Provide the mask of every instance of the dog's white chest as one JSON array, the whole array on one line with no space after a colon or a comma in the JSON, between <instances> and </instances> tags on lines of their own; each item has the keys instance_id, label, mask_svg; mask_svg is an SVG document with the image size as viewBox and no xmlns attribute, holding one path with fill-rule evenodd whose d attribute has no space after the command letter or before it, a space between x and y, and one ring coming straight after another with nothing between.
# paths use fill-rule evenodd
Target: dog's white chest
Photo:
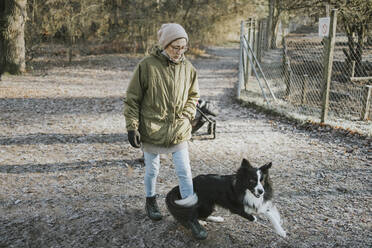
<instances>
[{"instance_id":1,"label":"dog's white chest","mask_svg":"<svg viewBox=\"0 0 372 248\"><path fill-rule=\"evenodd\" d=\"M261 211L258 211L262 208L263 202L263 196L261 196L258 198L253 195L249 190L246 190L244 198L244 203L245 211L249 214L255 213L259 213Z\"/></svg>"}]
</instances>

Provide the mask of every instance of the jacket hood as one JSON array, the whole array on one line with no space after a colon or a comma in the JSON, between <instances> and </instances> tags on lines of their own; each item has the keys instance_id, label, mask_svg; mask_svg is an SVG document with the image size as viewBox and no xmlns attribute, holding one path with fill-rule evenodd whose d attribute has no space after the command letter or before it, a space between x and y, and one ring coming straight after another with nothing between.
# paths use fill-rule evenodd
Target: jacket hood
<instances>
[{"instance_id":1,"label":"jacket hood","mask_svg":"<svg viewBox=\"0 0 372 248\"><path fill-rule=\"evenodd\" d=\"M153 47L152 47L149 52L151 56L153 56L157 58L162 61L166 61L169 59L163 54L162 53L163 49L159 46L157 45Z\"/></svg>"},{"instance_id":2,"label":"jacket hood","mask_svg":"<svg viewBox=\"0 0 372 248\"><path fill-rule=\"evenodd\" d=\"M165 63L170 64L168 63L178 64L182 62L184 62L185 58L184 54L182 55L181 60L177 63L176 63L171 60L167 56L163 54L163 50L160 46L156 45L150 49L150 55L155 57Z\"/></svg>"}]
</instances>

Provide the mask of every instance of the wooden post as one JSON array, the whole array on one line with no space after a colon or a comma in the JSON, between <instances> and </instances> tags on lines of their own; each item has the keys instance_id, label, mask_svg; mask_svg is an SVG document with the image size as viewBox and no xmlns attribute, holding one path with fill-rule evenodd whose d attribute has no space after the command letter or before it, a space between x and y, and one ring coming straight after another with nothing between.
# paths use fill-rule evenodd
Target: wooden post
<instances>
[{"instance_id":1,"label":"wooden post","mask_svg":"<svg viewBox=\"0 0 372 248\"><path fill-rule=\"evenodd\" d=\"M331 81L331 75L332 71L333 59L335 40L337 20L337 10L333 9L331 13L331 17L329 31L329 36L324 39L325 46L323 75L323 79L322 102L321 123L325 122L328 116L329 100L330 87Z\"/></svg>"},{"instance_id":2,"label":"wooden post","mask_svg":"<svg viewBox=\"0 0 372 248\"><path fill-rule=\"evenodd\" d=\"M330 4L328 3L326 3L325 6L326 17L329 17L330 15Z\"/></svg>"},{"instance_id":3,"label":"wooden post","mask_svg":"<svg viewBox=\"0 0 372 248\"><path fill-rule=\"evenodd\" d=\"M355 69L356 61L354 60L352 60L351 74L350 73L351 77L350 75L351 78L354 77L355 73Z\"/></svg>"},{"instance_id":4,"label":"wooden post","mask_svg":"<svg viewBox=\"0 0 372 248\"><path fill-rule=\"evenodd\" d=\"M369 114L371 102L372 89L372 85L368 85L364 86L364 91L362 100L362 104L363 108L361 114L361 120L368 120L369 116Z\"/></svg>"},{"instance_id":5,"label":"wooden post","mask_svg":"<svg viewBox=\"0 0 372 248\"><path fill-rule=\"evenodd\" d=\"M308 75L306 74L304 74L302 87L302 93L301 104L306 104L307 100L306 102L306 98L308 87Z\"/></svg>"}]
</instances>

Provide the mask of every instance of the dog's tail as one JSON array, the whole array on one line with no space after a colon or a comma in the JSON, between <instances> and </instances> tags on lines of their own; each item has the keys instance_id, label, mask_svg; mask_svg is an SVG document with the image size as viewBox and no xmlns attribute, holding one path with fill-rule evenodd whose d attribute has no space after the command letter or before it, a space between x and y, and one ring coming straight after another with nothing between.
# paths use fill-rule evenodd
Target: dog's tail
<instances>
[{"instance_id":1,"label":"dog's tail","mask_svg":"<svg viewBox=\"0 0 372 248\"><path fill-rule=\"evenodd\" d=\"M179 192L179 186L175 187L170 191L168 193L166 197L166 205L168 209L168 210L174 218L182 224L182 225L187 226L187 224L188 220L192 220L197 218L197 210L196 212L197 203L196 205L197 200L197 196L195 195L190 197L184 205ZM189 204L191 200L193 204Z\"/></svg>"}]
</instances>

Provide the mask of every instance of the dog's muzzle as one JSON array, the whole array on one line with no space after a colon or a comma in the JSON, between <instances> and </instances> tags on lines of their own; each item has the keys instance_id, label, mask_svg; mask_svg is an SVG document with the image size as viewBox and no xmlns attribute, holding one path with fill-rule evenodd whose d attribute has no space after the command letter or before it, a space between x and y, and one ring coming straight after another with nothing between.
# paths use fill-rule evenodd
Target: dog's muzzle
<instances>
[{"instance_id":1,"label":"dog's muzzle","mask_svg":"<svg viewBox=\"0 0 372 248\"><path fill-rule=\"evenodd\" d=\"M256 195L254 196L258 198L261 197L262 194L263 196L264 190L262 189L255 189L254 195Z\"/></svg>"}]
</instances>

